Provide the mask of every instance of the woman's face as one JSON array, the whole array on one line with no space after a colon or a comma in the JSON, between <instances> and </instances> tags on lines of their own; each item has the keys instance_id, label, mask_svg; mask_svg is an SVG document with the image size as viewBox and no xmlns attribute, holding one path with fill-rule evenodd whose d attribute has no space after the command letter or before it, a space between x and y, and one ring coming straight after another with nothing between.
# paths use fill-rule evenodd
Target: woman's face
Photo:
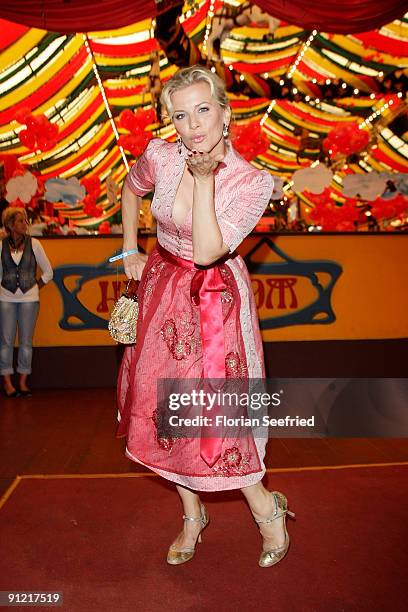
<instances>
[{"instance_id":1,"label":"woman's face","mask_svg":"<svg viewBox=\"0 0 408 612\"><path fill-rule=\"evenodd\" d=\"M28 223L26 217L22 214L17 214L15 218L14 222L10 227L13 232L19 235L23 235L27 233L28 225Z\"/></svg>"},{"instance_id":2,"label":"woman's face","mask_svg":"<svg viewBox=\"0 0 408 612\"><path fill-rule=\"evenodd\" d=\"M173 93L171 98L173 109L172 120L177 131L186 147L191 150L203 151L215 155L224 153L224 139L222 133L224 123L229 125L231 108L223 109L211 94L210 85L204 81L200 81Z\"/></svg>"}]
</instances>

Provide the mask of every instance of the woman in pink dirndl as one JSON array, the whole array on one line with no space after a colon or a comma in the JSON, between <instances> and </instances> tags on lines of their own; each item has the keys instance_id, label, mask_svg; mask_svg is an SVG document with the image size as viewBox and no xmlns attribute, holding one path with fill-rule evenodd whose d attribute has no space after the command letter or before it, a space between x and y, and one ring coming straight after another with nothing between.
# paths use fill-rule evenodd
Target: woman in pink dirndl
<instances>
[{"instance_id":1,"label":"woman in pink dirndl","mask_svg":"<svg viewBox=\"0 0 408 612\"><path fill-rule=\"evenodd\" d=\"M273 177L266 171L258 170L241 157L227 140L231 111L223 82L218 76L202 66L192 66L178 71L166 84L162 93L162 106L166 108L178 134L176 144L153 138L127 176L122 194L124 268L127 278L141 279L138 291L139 307L136 344L126 348L118 379L118 437L126 436L126 455L176 484L184 509L184 528L171 545L166 558L169 564L182 564L193 557L196 543L210 520L197 492L241 489L257 522L262 524L263 548L259 561L262 567L274 565L286 554L290 542L286 527L287 500L283 493L267 491L260 482L265 473L264 457L267 438L249 435L222 439L208 436L185 438L164 438L158 432L157 381L161 379L263 379L265 375L263 350L255 301L248 272L243 259L234 251L253 229L265 210L273 191ZM133 251L137 248L138 214L142 195L154 190L151 211L157 221L157 244L148 256Z\"/></svg>"}]
</instances>

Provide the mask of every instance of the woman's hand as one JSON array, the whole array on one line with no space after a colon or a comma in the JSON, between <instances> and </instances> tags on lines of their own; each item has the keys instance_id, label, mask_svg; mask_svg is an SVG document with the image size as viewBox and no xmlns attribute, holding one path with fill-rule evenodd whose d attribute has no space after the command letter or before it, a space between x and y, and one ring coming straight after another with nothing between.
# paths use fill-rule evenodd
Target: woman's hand
<instances>
[{"instance_id":1,"label":"woman's hand","mask_svg":"<svg viewBox=\"0 0 408 612\"><path fill-rule=\"evenodd\" d=\"M186 162L188 168L195 178L198 178L211 176L217 167L219 162L223 160L224 157L221 153L213 157L209 154L201 151L198 152L194 150L188 152Z\"/></svg>"},{"instance_id":2,"label":"woman's hand","mask_svg":"<svg viewBox=\"0 0 408 612\"><path fill-rule=\"evenodd\" d=\"M144 267L148 258L147 254L137 253L128 256L123 259L123 264L125 273L127 278L130 279L140 280L141 278Z\"/></svg>"}]
</instances>

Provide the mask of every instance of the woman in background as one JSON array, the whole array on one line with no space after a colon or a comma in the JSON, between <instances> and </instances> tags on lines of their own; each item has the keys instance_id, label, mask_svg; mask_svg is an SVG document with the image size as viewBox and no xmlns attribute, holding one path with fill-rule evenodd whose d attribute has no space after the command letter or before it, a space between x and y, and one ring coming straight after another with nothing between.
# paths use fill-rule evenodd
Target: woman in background
<instances>
[{"instance_id":1,"label":"woman in background","mask_svg":"<svg viewBox=\"0 0 408 612\"><path fill-rule=\"evenodd\" d=\"M39 310L39 290L53 278L53 271L51 265L39 240L32 238L28 235L28 222L26 211L21 208L8 207L3 211L2 220L6 235L0 243L0 374L3 378L3 389L6 397L28 396L32 393L27 384L27 377L31 373L32 353L32 341L36 322ZM13 364L13 350L17 328L19 337L17 371L19 375L18 390L13 384L11 377L14 373ZM37 264L42 272L42 276L37 280L36 276Z\"/></svg>"}]
</instances>

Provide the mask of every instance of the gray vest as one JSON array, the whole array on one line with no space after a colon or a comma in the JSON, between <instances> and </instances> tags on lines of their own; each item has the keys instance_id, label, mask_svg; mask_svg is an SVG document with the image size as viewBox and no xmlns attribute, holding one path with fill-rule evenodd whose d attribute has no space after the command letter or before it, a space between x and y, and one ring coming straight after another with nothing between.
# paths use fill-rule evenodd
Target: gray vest
<instances>
[{"instance_id":1,"label":"gray vest","mask_svg":"<svg viewBox=\"0 0 408 612\"><path fill-rule=\"evenodd\" d=\"M2 278L1 285L10 292L15 293L18 287L24 294L36 284L36 261L32 246L31 237L27 236L25 240L25 246L22 257L19 264L16 264L12 258L11 254L9 241L7 237L2 240L2 250L1 257L3 273Z\"/></svg>"}]
</instances>

